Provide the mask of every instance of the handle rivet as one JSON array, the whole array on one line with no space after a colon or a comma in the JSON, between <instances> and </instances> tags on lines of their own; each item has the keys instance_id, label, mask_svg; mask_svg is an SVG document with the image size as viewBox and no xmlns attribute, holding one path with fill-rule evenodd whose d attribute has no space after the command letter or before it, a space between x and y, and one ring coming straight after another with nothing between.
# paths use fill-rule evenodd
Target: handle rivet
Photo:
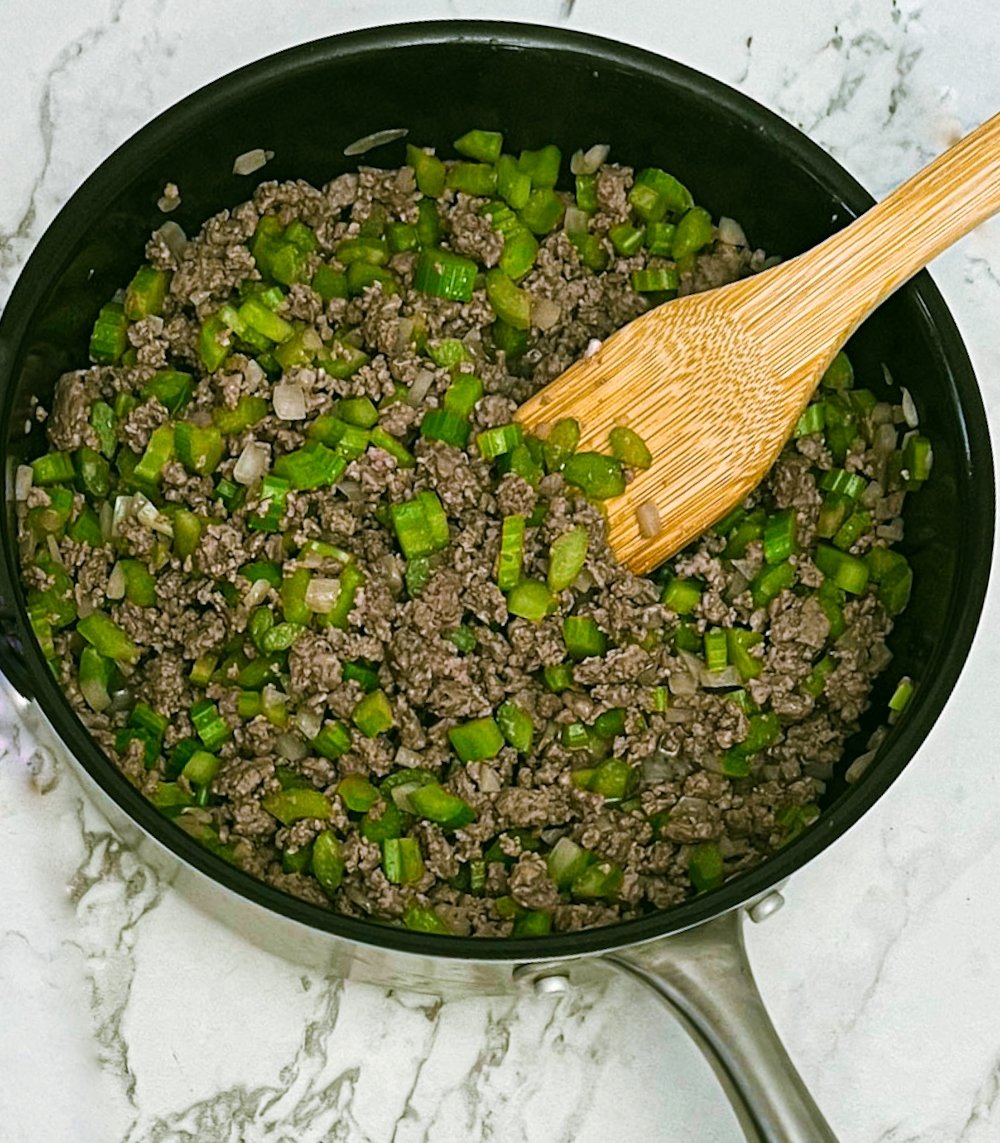
<instances>
[{"instance_id":1,"label":"handle rivet","mask_svg":"<svg viewBox=\"0 0 1000 1143\"><path fill-rule=\"evenodd\" d=\"M531 964L519 965L513 972L513 979L522 985L531 984L536 994L554 996L566 994L570 991L572 985L566 972L557 972Z\"/></svg>"},{"instance_id":2,"label":"handle rivet","mask_svg":"<svg viewBox=\"0 0 1000 1143\"><path fill-rule=\"evenodd\" d=\"M786 901L780 892L773 891L747 908L747 912L751 920L756 923L762 922L781 909Z\"/></svg>"}]
</instances>

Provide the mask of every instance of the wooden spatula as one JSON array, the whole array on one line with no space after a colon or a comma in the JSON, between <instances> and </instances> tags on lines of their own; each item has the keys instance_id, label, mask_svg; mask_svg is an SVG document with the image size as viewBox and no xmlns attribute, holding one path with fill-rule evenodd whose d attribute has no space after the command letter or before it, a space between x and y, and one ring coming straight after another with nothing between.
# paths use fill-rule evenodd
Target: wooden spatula
<instances>
[{"instance_id":1,"label":"wooden spatula","mask_svg":"<svg viewBox=\"0 0 1000 1143\"><path fill-rule=\"evenodd\" d=\"M607 451L609 430L622 424L640 434L652 453L654 464L631 481L624 495L607 502L610 543L620 560L639 573L652 569L714 523L739 502L767 473L835 353L870 312L936 255L1000 209L1000 118L998 114L976 129L857 220L810 251L776 267L720 289L669 301L647 312L611 336L593 356L574 365L520 408L518 421L544 435L545 427L566 416L578 419L581 429L580 449Z\"/></svg>"}]
</instances>

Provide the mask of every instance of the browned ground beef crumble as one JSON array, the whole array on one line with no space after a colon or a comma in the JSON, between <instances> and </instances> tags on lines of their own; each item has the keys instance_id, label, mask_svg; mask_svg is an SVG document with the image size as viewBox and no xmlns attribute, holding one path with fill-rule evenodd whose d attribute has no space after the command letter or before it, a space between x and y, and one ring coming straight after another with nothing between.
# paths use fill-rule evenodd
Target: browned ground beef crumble
<instances>
[{"instance_id":1,"label":"browned ground beef crumble","mask_svg":"<svg viewBox=\"0 0 1000 1143\"><path fill-rule=\"evenodd\" d=\"M706 584L691 622L696 632L739 623L763 633L762 673L746 685L752 700L781 717L782 739L753 757L748 778L721 774L720 755L747 734L747 716L725 691L708 688L696 661L672 649L677 616L660 603L660 586L619 566L606 545L602 514L554 473L534 488L514 474L497 479L474 445L475 430L508 422L520 402L649 304L630 285L630 271L662 260L615 255L603 274L585 268L562 230L547 236L523 288L558 304L559 319L546 330L532 329L526 355L511 368L488 344L493 313L481 288L463 305L412 289L413 254L393 255L400 293L387 296L377 284L354 299L325 302L307 285L294 285L279 313L312 324L325 342L346 324L360 330L371 361L346 381L306 366L290 372L306 392L309 417L329 411L340 396L386 397L431 370L425 407L437 407L452 376L419 354L408 337L419 316L430 338L462 338L487 389L475 412L468 450L416 437L412 470L374 447L350 464L342 488L290 493L281 535L247 530L255 496L230 513L213 494L213 482L172 462L163 473L163 497L209 520L194 558L171 557L157 572L158 607L141 607L104 597L110 571L120 555L148 560L155 536L135 521L125 522L119 551L58 540L58 555L72 575L80 613L104 608L145 652L127 687L169 718L165 748L193 732L188 708L207 693L234 728L213 786L214 804L187 813L214 827L245 870L292 894L349 915L397 922L411 899L432 906L455 934L506 935L514 922L497 899L551 912L555 931L602 925L676 904L693 892L688 868L692 845L717 841L730 876L760 861L784 844L788 807L814 805L868 702L871 681L890 659L885 640L892 624L872 592L845 603L846 632L831 646L827 618L811 593L785 589L768 607L755 610L748 585L764 558L758 541L735 564L719 559L726 542L711 530L672 561L673 571ZM199 323L258 273L247 244L264 212L314 227L324 262L379 204L403 221L415 221L418 198L411 168L342 175L320 191L302 182L261 184L249 202L213 217L178 256L157 233L146 251L153 266L174 271L164 314L132 326L135 366L88 368L61 378L46 428L53 449L97 445L86 415L92 400L136 391L167 362L200 378L184 418L195 422L246 393L270 397L272 384L254 361L238 354L207 376L195 349ZM219 584L249 590L237 569L250 559L283 559L309 538L349 548L366 575L347 629L308 630L291 648L284 687L291 707L349 720L362 689L341 676L345 661L371 662L393 709L395 728L372 739L354 730L351 749L335 761L311 755L305 740L259 716L245 723L236 715L236 687L213 682L203 691L188 679L194 657L219 650L247 627L248 607L227 602ZM412 825L427 869L416 885L394 885L384 875L379 846L362 838L335 789L347 772L379 780L400 766L427 768L477 811L474 823L449 834L428 820ZM503 515L530 512L541 499L549 504L544 521L527 532L524 574L544 579L549 544L574 524L591 535L585 570L541 623L509 618L495 580ZM560 744L558 728L614 708L626 711L626 729L612 748L637 771L637 793L621 807L572 784L580 758ZM433 577L416 599L403 588L404 562L392 534L373 513L422 489L436 489L448 514L452 543L432 559ZM821 503L816 474L833 465L818 435L792 443L748 504L795 509L802 552L808 552ZM529 758L507 746L491 761L458 765L446 732L459 722L490 714L509 699L533 717L536 747ZM548 878L543 853L563 833L625 872L617 899L575 903ZM56 635L66 693L88 730L138 788L150 793L163 777L163 762L145 770L137 744L119 756L113 744L128 708L96 714L83 701L71 666L79 635ZM500 237L477 211L483 200L447 191L438 204L444 242L489 267L500 255ZM610 639L609 653L576 665L574 688L554 695L541 682L541 668L565 659L561 620L570 613L592 616ZM708 288L759 270L764 253L715 240L682 274L681 293ZM346 873L332 900L309 874L283 872L281 858L331 827L341 836ZM279 764L330 796L333 821L306 819L284 828L261 805L278 787ZM220 472L226 477L249 439L269 444L273 459L305 442L304 424L271 416L229 441ZM599 209L591 229L601 236L626 216L630 169L606 164L598 178ZM152 398L138 405L119 428L119 439L139 452L169 413ZM394 435L413 435L423 411L402 402L382 405L379 423ZM488 862L485 892L466 891L461 871L498 839L503 859ZM825 647L837 664L818 699L799 687ZM897 519L902 497L869 495L875 526ZM794 558L797 586L817 586L823 578L805 553ZM463 623L476 632L478 646L464 654L445 635ZM845 466L875 478L878 464L870 452L855 451ZM518 830L543 831L541 852L524 851ZM662 683L671 689L669 709L656 712L650 695ZM852 552L879 541L872 530ZM263 604L281 608L273 588Z\"/></svg>"}]
</instances>

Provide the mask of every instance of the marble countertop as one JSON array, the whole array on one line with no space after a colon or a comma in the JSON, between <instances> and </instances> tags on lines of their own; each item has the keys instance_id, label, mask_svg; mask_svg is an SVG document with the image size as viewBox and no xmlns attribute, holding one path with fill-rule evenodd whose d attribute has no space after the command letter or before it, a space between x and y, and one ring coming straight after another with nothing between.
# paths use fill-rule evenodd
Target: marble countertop
<instances>
[{"instance_id":1,"label":"marble countertop","mask_svg":"<svg viewBox=\"0 0 1000 1143\"><path fill-rule=\"evenodd\" d=\"M635 985L621 979L569 996L478 997L446 1002L337 980L261 950L204 912L137 858L85 799L73 767L34 741L5 690L0 700L0 1132L3 1141L170 1143L501 1141L593 1143L607 1139L733 1143L741 1136L711 1073L671 1017ZM337 31L403 19L502 16L571 26L635 43L681 60L739 88L806 130L876 194L883 194L948 143L996 111L1000 23L993 0L787 0L607 3L602 0L432 0L263 3L258 0L39 0L0 6L0 70L7 80L0 129L0 304L46 223L94 165L150 117L208 80L272 50ZM748 933L749 950L763 995L792 1056L843 1143L986 1143L1000 1138L1000 930L1000 758L994 721L1000 676L1000 602L995 576L979 637L949 707L902 778L855 828L792 881L785 910ZM971 234L932 267L972 354L995 431L1000 422L1000 222Z\"/></svg>"}]
</instances>

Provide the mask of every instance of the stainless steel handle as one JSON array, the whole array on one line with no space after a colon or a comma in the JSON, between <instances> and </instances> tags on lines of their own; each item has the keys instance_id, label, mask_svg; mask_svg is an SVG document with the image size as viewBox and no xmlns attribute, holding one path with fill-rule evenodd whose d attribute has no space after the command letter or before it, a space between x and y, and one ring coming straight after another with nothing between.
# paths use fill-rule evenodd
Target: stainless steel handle
<instances>
[{"instance_id":1,"label":"stainless steel handle","mask_svg":"<svg viewBox=\"0 0 1000 1143\"><path fill-rule=\"evenodd\" d=\"M605 961L651 987L681 1018L721 1078L749 1141L765 1143L837 1143L836 1137L801 1079L773 1027L751 973L743 940L743 909L738 909L697 927L663 940L605 956Z\"/></svg>"}]
</instances>

